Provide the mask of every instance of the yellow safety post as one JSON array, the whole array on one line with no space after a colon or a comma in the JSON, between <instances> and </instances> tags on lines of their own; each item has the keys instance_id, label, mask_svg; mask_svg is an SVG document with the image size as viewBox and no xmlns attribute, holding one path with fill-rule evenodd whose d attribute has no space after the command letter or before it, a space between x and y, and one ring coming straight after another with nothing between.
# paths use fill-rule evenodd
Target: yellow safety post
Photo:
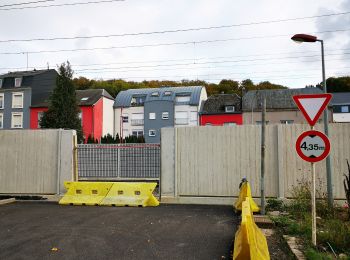
<instances>
[{"instance_id":1,"label":"yellow safety post","mask_svg":"<svg viewBox=\"0 0 350 260\"><path fill-rule=\"evenodd\" d=\"M99 205L100 203L107 194L112 187L113 183L109 182L65 182L64 184L67 191L66 193L59 202L59 204L64 205Z\"/></svg>"},{"instance_id":2,"label":"yellow safety post","mask_svg":"<svg viewBox=\"0 0 350 260\"><path fill-rule=\"evenodd\" d=\"M137 183L117 182L113 184L113 185L106 196L101 202L100 205L111 206L140 206L144 207L149 206L159 206L159 201L153 196L153 192L156 187L157 183Z\"/></svg>"},{"instance_id":3,"label":"yellow safety post","mask_svg":"<svg viewBox=\"0 0 350 260\"><path fill-rule=\"evenodd\" d=\"M270 259L266 238L262 232L257 226L254 221L249 198L245 198L247 199L242 203L242 218L241 225L235 235L235 239L233 257L234 260L248 260L246 259L255 260L266 260Z\"/></svg>"},{"instance_id":4,"label":"yellow safety post","mask_svg":"<svg viewBox=\"0 0 350 260\"><path fill-rule=\"evenodd\" d=\"M246 199L247 198L249 199L250 205L252 212L259 212L260 210L259 208L253 199L251 193L251 189L249 183L246 181L244 181L241 186L240 189L239 197L234 206L236 210L242 210L242 204Z\"/></svg>"}]
</instances>

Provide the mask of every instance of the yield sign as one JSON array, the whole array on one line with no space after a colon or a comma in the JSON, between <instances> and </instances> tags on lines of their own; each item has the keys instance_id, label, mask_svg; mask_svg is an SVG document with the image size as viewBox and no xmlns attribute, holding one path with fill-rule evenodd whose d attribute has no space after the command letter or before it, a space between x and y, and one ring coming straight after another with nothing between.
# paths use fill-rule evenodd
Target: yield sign
<instances>
[{"instance_id":1,"label":"yield sign","mask_svg":"<svg viewBox=\"0 0 350 260\"><path fill-rule=\"evenodd\" d=\"M311 126L314 126L322 113L327 106L332 97L332 95L327 93L325 94L317 94L297 95L293 96L293 99L296 104L300 110L303 114L305 118Z\"/></svg>"}]
</instances>

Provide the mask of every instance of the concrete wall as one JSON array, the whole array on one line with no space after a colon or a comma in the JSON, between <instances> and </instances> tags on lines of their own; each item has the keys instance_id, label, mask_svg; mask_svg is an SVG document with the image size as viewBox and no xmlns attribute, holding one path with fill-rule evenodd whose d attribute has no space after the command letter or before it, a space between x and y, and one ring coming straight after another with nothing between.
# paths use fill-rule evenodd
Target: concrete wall
<instances>
[{"instance_id":1,"label":"concrete wall","mask_svg":"<svg viewBox=\"0 0 350 260\"><path fill-rule=\"evenodd\" d=\"M245 176L251 184L253 197L259 197L260 192L261 134L261 127L256 125L244 125L232 127L189 127L170 129L162 129L162 196L172 196L176 198L203 197L218 201L222 198L234 198L239 194L239 182ZM310 129L307 124L279 125L268 125L266 131L266 156L265 193L267 197L292 197L292 186L297 186L301 180L309 181L311 177L311 165L299 158L295 151L295 143L298 136L303 132ZM350 124L331 124L329 130L329 137L332 145L331 150L331 155L334 195L336 199L345 199L342 181L343 173L347 173L346 159L350 159ZM326 192L326 175L325 160L316 164L317 184L319 189ZM316 129L323 131L323 125L317 125ZM175 164L172 166L173 157Z\"/></svg>"},{"instance_id":2,"label":"concrete wall","mask_svg":"<svg viewBox=\"0 0 350 260\"><path fill-rule=\"evenodd\" d=\"M73 179L73 137L76 131L70 130L2 130L0 134L0 194L56 194L65 192L63 181L69 181Z\"/></svg>"}]
</instances>

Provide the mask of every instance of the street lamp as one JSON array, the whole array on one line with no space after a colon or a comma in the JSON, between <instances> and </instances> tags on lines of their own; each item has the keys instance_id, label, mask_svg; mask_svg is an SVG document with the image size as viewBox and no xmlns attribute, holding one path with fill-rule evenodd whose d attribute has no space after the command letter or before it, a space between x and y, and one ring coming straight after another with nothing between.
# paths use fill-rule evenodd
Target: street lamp
<instances>
[{"instance_id":1,"label":"street lamp","mask_svg":"<svg viewBox=\"0 0 350 260\"><path fill-rule=\"evenodd\" d=\"M324 93L327 93L327 88L326 84L325 71L324 50L324 45L323 40L319 39L315 36L304 34L295 34L291 39L296 42L300 43L305 42L316 42L316 41L321 43L322 68L322 72L323 86ZM326 159L327 180L327 184L328 202L329 207L333 207L333 197L332 182L331 167L330 154ZM326 109L324 113L324 130L326 135L328 136L328 109Z\"/></svg>"}]
</instances>

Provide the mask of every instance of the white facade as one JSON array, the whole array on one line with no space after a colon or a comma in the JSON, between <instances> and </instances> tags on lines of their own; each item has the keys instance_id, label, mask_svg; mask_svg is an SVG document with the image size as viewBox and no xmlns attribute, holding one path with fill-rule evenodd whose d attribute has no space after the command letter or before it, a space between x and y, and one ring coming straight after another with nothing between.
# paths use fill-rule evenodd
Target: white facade
<instances>
[{"instance_id":1,"label":"white facade","mask_svg":"<svg viewBox=\"0 0 350 260\"><path fill-rule=\"evenodd\" d=\"M125 138L126 137L130 135L135 131L139 132L144 130L144 107L142 106L136 106L138 107L116 108L114 110L114 121L115 123L114 136L118 134L121 138L121 136Z\"/></svg>"},{"instance_id":2,"label":"white facade","mask_svg":"<svg viewBox=\"0 0 350 260\"><path fill-rule=\"evenodd\" d=\"M102 136L109 134L113 135L113 126L114 128L113 119L113 108L114 100L108 99L110 98L103 97L103 123Z\"/></svg>"}]
</instances>

